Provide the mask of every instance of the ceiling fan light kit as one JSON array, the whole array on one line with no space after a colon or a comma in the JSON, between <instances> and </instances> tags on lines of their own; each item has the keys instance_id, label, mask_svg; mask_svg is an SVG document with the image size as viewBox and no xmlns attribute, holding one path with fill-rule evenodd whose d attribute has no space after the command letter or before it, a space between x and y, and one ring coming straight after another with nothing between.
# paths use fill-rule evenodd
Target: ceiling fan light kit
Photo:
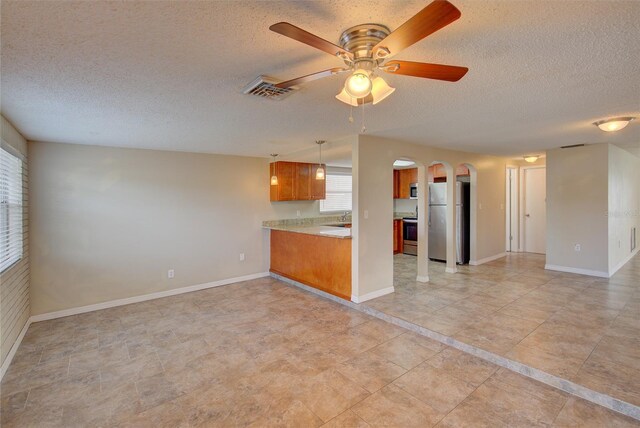
<instances>
[{"instance_id":1,"label":"ceiling fan light kit","mask_svg":"<svg viewBox=\"0 0 640 428\"><path fill-rule=\"evenodd\" d=\"M376 77L373 81L373 87L371 93L373 99L372 102L374 106L386 98L393 93L396 89L390 86L380 77Z\"/></svg>"},{"instance_id":2,"label":"ceiling fan light kit","mask_svg":"<svg viewBox=\"0 0 640 428\"><path fill-rule=\"evenodd\" d=\"M344 88L348 95L353 98L363 98L370 94L372 89L372 81L367 71L361 69L354 71L352 75L347 78Z\"/></svg>"},{"instance_id":3,"label":"ceiling fan light kit","mask_svg":"<svg viewBox=\"0 0 640 428\"><path fill-rule=\"evenodd\" d=\"M344 31L339 39L340 46L334 44L287 22L281 22L268 27L273 31L340 58L345 64L347 68L335 68L318 72L276 84L277 88L283 89L347 71L351 72L342 90L335 98L354 107L368 103L377 104L393 93L396 89L391 87L377 74L378 70L394 74L455 82L462 78L469 69L464 67L394 60L385 62L394 55L458 19L461 15L460 11L446 0L435 0L394 31L381 24L363 24L352 27Z\"/></svg>"}]
</instances>

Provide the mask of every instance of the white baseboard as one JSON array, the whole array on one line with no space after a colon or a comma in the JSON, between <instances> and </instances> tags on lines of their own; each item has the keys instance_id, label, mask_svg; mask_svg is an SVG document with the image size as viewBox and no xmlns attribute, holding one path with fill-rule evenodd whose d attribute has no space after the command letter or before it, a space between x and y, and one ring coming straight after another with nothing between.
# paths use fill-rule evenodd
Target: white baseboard
<instances>
[{"instance_id":1,"label":"white baseboard","mask_svg":"<svg viewBox=\"0 0 640 428\"><path fill-rule=\"evenodd\" d=\"M610 270L609 274L610 278L612 276L621 268L635 256L640 251L640 247L638 247L632 252L614 268L615 269Z\"/></svg>"},{"instance_id":2,"label":"white baseboard","mask_svg":"<svg viewBox=\"0 0 640 428\"><path fill-rule=\"evenodd\" d=\"M394 287L393 286L365 294L361 296L356 296L352 294L351 299L354 303L360 303L389 294L394 292Z\"/></svg>"},{"instance_id":3,"label":"white baseboard","mask_svg":"<svg viewBox=\"0 0 640 428\"><path fill-rule=\"evenodd\" d=\"M31 316L26 322L18 337L16 339L0 368L0 382L8 369L22 341L32 321Z\"/></svg>"},{"instance_id":4,"label":"white baseboard","mask_svg":"<svg viewBox=\"0 0 640 428\"><path fill-rule=\"evenodd\" d=\"M179 288L127 298L120 299L89 305L36 315L31 317L31 322L37 322L89 312L151 300L207 289L269 276L269 271L232 278Z\"/></svg>"},{"instance_id":5,"label":"white baseboard","mask_svg":"<svg viewBox=\"0 0 640 428\"><path fill-rule=\"evenodd\" d=\"M416 277L416 281L419 282L425 283L429 282L429 277L428 275L424 276L417 275L419 276Z\"/></svg>"},{"instance_id":6,"label":"white baseboard","mask_svg":"<svg viewBox=\"0 0 640 428\"><path fill-rule=\"evenodd\" d=\"M468 263L473 266L481 265L507 256L506 252L504 252L492 256L477 260L472 260Z\"/></svg>"},{"instance_id":7,"label":"white baseboard","mask_svg":"<svg viewBox=\"0 0 640 428\"><path fill-rule=\"evenodd\" d=\"M445 273L449 273L453 274L457 272L457 268L456 267L450 268L451 267L446 267L445 269Z\"/></svg>"},{"instance_id":8,"label":"white baseboard","mask_svg":"<svg viewBox=\"0 0 640 428\"><path fill-rule=\"evenodd\" d=\"M605 278L609 278L608 272L591 270L578 268L554 265L549 264L545 264L545 269L550 270L569 273L580 274L585 275Z\"/></svg>"}]
</instances>

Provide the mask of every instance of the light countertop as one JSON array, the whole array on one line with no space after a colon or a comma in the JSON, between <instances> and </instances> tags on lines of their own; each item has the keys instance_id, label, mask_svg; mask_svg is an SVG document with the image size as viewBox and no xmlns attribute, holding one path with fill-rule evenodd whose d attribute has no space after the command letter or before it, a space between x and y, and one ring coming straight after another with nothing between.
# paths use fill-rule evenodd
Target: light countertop
<instances>
[{"instance_id":1,"label":"light countertop","mask_svg":"<svg viewBox=\"0 0 640 428\"><path fill-rule=\"evenodd\" d=\"M275 230L298 233L343 239L351 239L351 228L322 225L311 225L307 226L301 225L279 225L277 226L262 226L265 228Z\"/></svg>"}]
</instances>

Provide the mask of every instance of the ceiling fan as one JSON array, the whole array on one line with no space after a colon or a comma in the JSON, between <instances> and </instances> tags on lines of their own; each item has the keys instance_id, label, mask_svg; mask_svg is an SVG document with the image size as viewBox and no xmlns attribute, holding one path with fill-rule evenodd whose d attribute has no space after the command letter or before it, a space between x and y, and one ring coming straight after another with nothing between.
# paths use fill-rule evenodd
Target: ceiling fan
<instances>
[{"instance_id":1,"label":"ceiling fan","mask_svg":"<svg viewBox=\"0 0 640 428\"><path fill-rule=\"evenodd\" d=\"M377 24L363 24L352 27L344 31L339 40L340 47L285 21L269 26L270 30L293 39L342 59L346 66L332 68L275 84L276 88L284 89L340 73L351 72L342 90L335 98L353 106L369 103L377 104L391 94L396 89L389 86L378 74L378 69L388 73L455 82L462 78L467 72L469 68L456 66L396 60L388 60L401 51L458 19L461 15L460 11L446 0L435 0L407 21L393 32L383 25Z\"/></svg>"}]
</instances>

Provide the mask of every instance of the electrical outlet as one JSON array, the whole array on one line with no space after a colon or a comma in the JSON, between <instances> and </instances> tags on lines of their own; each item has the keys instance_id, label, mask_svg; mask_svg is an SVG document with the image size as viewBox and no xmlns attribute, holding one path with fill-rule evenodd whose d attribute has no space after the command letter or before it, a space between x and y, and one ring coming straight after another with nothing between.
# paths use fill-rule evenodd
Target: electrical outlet
<instances>
[{"instance_id":1,"label":"electrical outlet","mask_svg":"<svg viewBox=\"0 0 640 428\"><path fill-rule=\"evenodd\" d=\"M296 212L296 216L299 217L301 216L301 214L300 210L297 210Z\"/></svg>"},{"instance_id":2,"label":"electrical outlet","mask_svg":"<svg viewBox=\"0 0 640 428\"><path fill-rule=\"evenodd\" d=\"M168 269L167 276L169 279L173 279L175 275L175 273L174 269L170 269L169 271Z\"/></svg>"},{"instance_id":3,"label":"electrical outlet","mask_svg":"<svg viewBox=\"0 0 640 428\"><path fill-rule=\"evenodd\" d=\"M479 210L482 210L482 203L479 203Z\"/></svg>"},{"instance_id":4,"label":"electrical outlet","mask_svg":"<svg viewBox=\"0 0 640 428\"><path fill-rule=\"evenodd\" d=\"M364 210L364 219L368 219L369 214L368 210Z\"/></svg>"},{"instance_id":5,"label":"electrical outlet","mask_svg":"<svg viewBox=\"0 0 640 428\"><path fill-rule=\"evenodd\" d=\"M576 252L580 252L581 250L581 244L575 244L574 249Z\"/></svg>"},{"instance_id":6,"label":"electrical outlet","mask_svg":"<svg viewBox=\"0 0 640 428\"><path fill-rule=\"evenodd\" d=\"M245 253L240 253L239 255L239 259L240 261L244 261L245 259Z\"/></svg>"}]
</instances>

